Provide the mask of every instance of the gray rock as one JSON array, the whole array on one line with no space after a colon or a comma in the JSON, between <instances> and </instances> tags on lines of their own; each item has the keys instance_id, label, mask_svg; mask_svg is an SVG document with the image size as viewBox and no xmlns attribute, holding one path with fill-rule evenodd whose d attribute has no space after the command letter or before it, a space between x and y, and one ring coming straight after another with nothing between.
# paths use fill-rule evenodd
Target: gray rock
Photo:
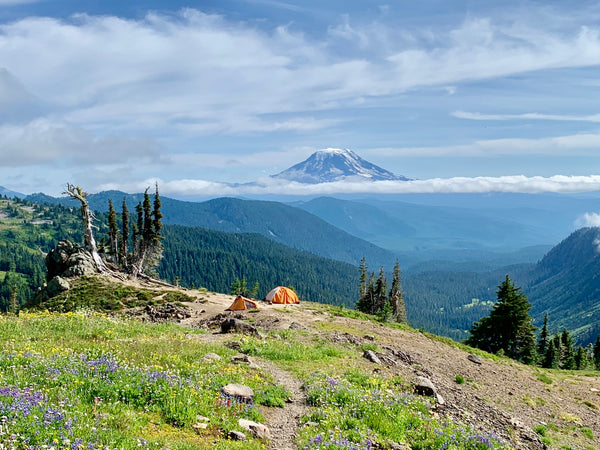
<instances>
[{"instance_id":1,"label":"gray rock","mask_svg":"<svg viewBox=\"0 0 600 450\"><path fill-rule=\"evenodd\" d=\"M482 358L478 355L470 354L468 356L468 360L476 364L481 365L483 361L482 362Z\"/></svg>"},{"instance_id":2,"label":"gray rock","mask_svg":"<svg viewBox=\"0 0 600 450\"><path fill-rule=\"evenodd\" d=\"M269 428L264 425L263 424L244 419L239 419L238 424L243 428L249 431L255 438L268 440L271 439L271 434Z\"/></svg>"},{"instance_id":3,"label":"gray rock","mask_svg":"<svg viewBox=\"0 0 600 450\"><path fill-rule=\"evenodd\" d=\"M445 405L445 401L443 397L438 393L436 391L435 398L436 402L438 405L443 406Z\"/></svg>"},{"instance_id":4,"label":"gray rock","mask_svg":"<svg viewBox=\"0 0 600 450\"><path fill-rule=\"evenodd\" d=\"M195 423L191 425L192 429L194 429L195 432L199 434L202 432L200 431L207 429L208 427L207 423Z\"/></svg>"},{"instance_id":5,"label":"gray rock","mask_svg":"<svg viewBox=\"0 0 600 450\"><path fill-rule=\"evenodd\" d=\"M415 390L416 394L421 395L435 397L437 393L436 389L433 383L427 378L419 376L416 380L415 386Z\"/></svg>"},{"instance_id":6,"label":"gray rock","mask_svg":"<svg viewBox=\"0 0 600 450\"><path fill-rule=\"evenodd\" d=\"M246 436L243 432L237 431L231 430L233 431L229 431L228 436L231 440L240 441L247 441L247 437Z\"/></svg>"},{"instance_id":7,"label":"gray rock","mask_svg":"<svg viewBox=\"0 0 600 450\"><path fill-rule=\"evenodd\" d=\"M232 397L248 403L252 401L254 394L253 389L245 385L237 384L228 384L221 389L221 391L224 395Z\"/></svg>"},{"instance_id":8,"label":"gray rock","mask_svg":"<svg viewBox=\"0 0 600 450\"><path fill-rule=\"evenodd\" d=\"M364 339L370 341L374 341L375 339L375 337L373 335L367 334L365 336L364 334Z\"/></svg>"},{"instance_id":9,"label":"gray rock","mask_svg":"<svg viewBox=\"0 0 600 450\"><path fill-rule=\"evenodd\" d=\"M221 333L236 333L249 334L257 336L259 335L257 328L241 320L234 318L228 318L221 323Z\"/></svg>"},{"instance_id":10,"label":"gray rock","mask_svg":"<svg viewBox=\"0 0 600 450\"><path fill-rule=\"evenodd\" d=\"M68 281L63 278L59 276L56 276L49 281L46 287L46 291L47 295L51 298L61 293L70 289L71 287Z\"/></svg>"},{"instance_id":11,"label":"gray rock","mask_svg":"<svg viewBox=\"0 0 600 450\"><path fill-rule=\"evenodd\" d=\"M297 322L293 322L289 325L289 329L292 330L306 330L307 328L303 325Z\"/></svg>"},{"instance_id":12,"label":"gray rock","mask_svg":"<svg viewBox=\"0 0 600 450\"><path fill-rule=\"evenodd\" d=\"M205 422L210 422L210 419L207 417L201 415L197 415L196 418L197 421L200 422L207 423Z\"/></svg>"},{"instance_id":13,"label":"gray rock","mask_svg":"<svg viewBox=\"0 0 600 450\"><path fill-rule=\"evenodd\" d=\"M235 355L231 357L231 362L235 364L248 363L250 362L249 357L246 355Z\"/></svg>"},{"instance_id":14,"label":"gray rock","mask_svg":"<svg viewBox=\"0 0 600 450\"><path fill-rule=\"evenodd\" d=\"M370 350L366 350L365 352L364 350L363 357L364 357L375 364L381 364L381 361L374 351Z\"/></svg>"},{"instance_id":15,"label":"gray rock","mask_svg":"<svg viewBox=\"0 0 600 450\"><path fill-rule=\"evenodd\" d=\"M214 353L211 352L204 355L202 358L203 361L221 361L222 359L218 354Z\"/></svg>"}]
</instances>

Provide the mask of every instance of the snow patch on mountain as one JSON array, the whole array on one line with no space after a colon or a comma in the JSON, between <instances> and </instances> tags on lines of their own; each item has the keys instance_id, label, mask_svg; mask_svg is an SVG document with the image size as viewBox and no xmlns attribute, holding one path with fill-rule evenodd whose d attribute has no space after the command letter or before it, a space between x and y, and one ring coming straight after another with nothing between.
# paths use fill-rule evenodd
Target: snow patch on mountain
<instances>
[{"instance_id":1,"label":"snow patch on mountain","mask_svg":"<svg viewBox=\"0 0 600 450\"><path fill-rule=\"evenodd\" d=\"M314 153L306 160L272 176L273 178L308 184L328 183L339 181L381 181L385 180L406 181L411 180L403 176L398 176L384 169L361 158L355 153L347 149L328 148Z\"/></svg>"}]
</instances>

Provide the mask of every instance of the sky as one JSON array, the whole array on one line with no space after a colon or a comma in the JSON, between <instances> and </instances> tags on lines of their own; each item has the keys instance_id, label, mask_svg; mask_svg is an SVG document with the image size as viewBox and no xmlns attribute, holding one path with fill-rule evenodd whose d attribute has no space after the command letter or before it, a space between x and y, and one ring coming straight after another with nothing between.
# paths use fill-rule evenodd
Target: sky
<instances>
[{"instance_id":1,"label":"sky","mask_svg":"<svg viewBox=\"0 0 600 450\"><path fill-rule=\"evenodd\" d=\"M494 0L350 1L209 0L204 1L0 0L0 185L22 193L60 194L68 181L92 192L113 188L136 193L158 181L162 192L175 197L268 194L332 194L338 192L567 192L600 191L600 3L592 1L530 1ZM348 148L369 161L415 182L337 183L311 187L270 181L269 177L307 158L312 152L327 148Z\"/></svg>"}]
</instances>

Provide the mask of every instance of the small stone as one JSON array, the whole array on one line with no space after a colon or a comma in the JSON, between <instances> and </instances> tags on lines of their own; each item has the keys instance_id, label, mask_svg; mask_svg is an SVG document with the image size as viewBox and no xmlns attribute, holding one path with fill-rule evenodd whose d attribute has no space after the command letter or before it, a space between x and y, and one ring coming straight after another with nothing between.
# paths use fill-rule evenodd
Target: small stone
<instances>
[{"instance_id":1,"label":"small stone","mask_svg":"<svg viewBox=\"0 0 600 450\"><path fill-rule=\"evenodd\" d=\"M375 340L375 337L372 335L368 334L364 336L365 341L366 340L373 341Z\"/></svg>"},{"instance_id":2,"label":"small stone","mask_svg":"<svg viewBox=\"0 0 600 450\"><path fill-rule=\"evenodd\" d=\"M478 355L470 354L468 356L468 360L476 364L481 365L483 361L482 362L482 358Z\"/></svg>"},{"instance_id":3,"label":"small stone","mask_svg":"<svg viewBox=\"0 0 600 450\"><path fill-rule=\"evenodd\" d=\"M247 355L235 355L231 357L231 362L236 364L247 363L249 362L249 359Z\"/></svg>"},{"instance_id":4,"label":"small stone","mask_svg":"<svg viewBox=\"0 0 600 450\"><path fill-rule=\"evenodd\" d=\"M218 355L215 353L208 353L203 356L202 360L207 361L219 361L223 359Z\"/></svg>"},{"instance_id":5,"label":"small stone","mask_svg":"<svg viewBox=\"0 0 600 450\"><path fill-rule=\"evenodd\" d=\"M231 430L233 431L229 431L228 436L231 440L240 441L247 441L247 437L246 436L243 432L237 431Z\"/></svg>"},{"instance_id":6,"label":"small stone","mask_svg":"<svg viewBox=\"0 0 600 450\"><path fill-rule=\"evenodd\" d=\"M374 351L370 350L366 350L365 352L364 350L363 357L364 357L375 364L381 364L381 361L375 353Z\"/></svg>"},{"instance_id":7,"label":"small stone","mask_svg":"<svg viewBox=\"0 0 600 450\"><path fill-rule=\"evenodd\" d=\"M201 415L197 415L196 418L197 421L200 422L210 422L210 419L206 417Z\"/></svg>"},{"instance_id":8,"label":"small stone","mask_svg":"<svg viewBox=\"0 0 600 450\"><path fill-rule=\"evenodd\" d=\"M244 419L239 419L238 424L243 428L251 432L254 438L269 440L271 438L270 429L263 424Z\"/></svg>"},{"instance_id":9,"label":"small stone","mask_svg":"<svg viewBox=\"0 0 600 450\"><path fill-rule=\"evenodd\" d=\"M224 395L240 399L246 402L252 402L254 394L252 389L246 385L236 384L231 383L225 386L220 390Z\"/></svg>"},{"instance_id":10,"label":"small stone","mask_svg":"<svg viewBox=\"0 0 600 450\"><path fill-rule=\"evenodd\" d=\"M192 423L192 428L193 428L195 432L199 434L201 431L207 429L208 425L205 423L194 423L193 425Z\"/></svg>"},{"instance_id":11,"label":"small stone","mask_svg":"<svg viewBox=\"0 0 600 450\"><path fill-rule=\"evenodd\" d=\"M233 349L239 349L242 345L243 344L239 341L230 341L225 344L226 347Z\"/></svg>"},{"instance_id":12,"label":"small stone","mask_svg":"<svg viewBox=\"0 0 600 450\"><path fill-rule=\"evenodd\" d=\"M292 330L306 330L306 327L303 325L297 322L293 322L289 325L289 329Z\"/></svg>"},{"instance_id":13,"label":"small stone","mask_svg":"<svg viewBox=\"0 0 600 450\"><path fill-rule=\"evenodd\" d=\"M445 401L443 397L438 393L436 391L435 397L436 403L440 405L441 406L445 405Z\"/></svg>"},{"instance_id":14,"label":"small stone","mask_svg":"<svg viewBox=\"0 0 600 450\"><path fill-rule=\"evenodd\" d=\"M590 391L593 392L597 393L600 392L600 390L595 388L590 388Z\"/></svg>"}]
</instances>

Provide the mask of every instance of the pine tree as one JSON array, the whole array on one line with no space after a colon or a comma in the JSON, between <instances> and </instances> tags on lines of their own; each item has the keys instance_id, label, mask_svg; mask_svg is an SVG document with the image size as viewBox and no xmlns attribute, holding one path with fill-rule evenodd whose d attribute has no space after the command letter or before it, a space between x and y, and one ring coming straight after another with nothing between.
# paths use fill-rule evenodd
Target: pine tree
<instances>
[{"instance_id":1,"label":"pine tree","mask_svg":"<svg viewBox=\"0 0 600 450\"><path fill-rule=\"evenodd\" d=\"M12 286L10 300L10 312L13 314L17 314L19 309L18 300L17 290L17 286L16 284Z\"/></svg>"},{"instance_id":2,"label":"pine tree","mask_svg":"<svg viewBox=\"0 0 600 450\"><path fill-rule=\"evenodd\" d=\"M543 326L540 333L537 350L539 355L543 357L545 354L547 349L549 336L548 325L548 315L546 312L544 319Z\"/></svg>"},{"instance_id":3,"label":"pine tree","mask_svg":"<svg viewBox=\"0 0 600 450\"><path fill-rule=\"evenodd\" d=\"M359 268L360 275L359 288L359 300L364 298L366 294L367 290L367 284L368 276L366 263L366 259L363 255Z\"/></svg>"},{"instance_id":4,"label":"pine tree","mask_svg":"<svg viewBox=\"0 0 600 450\"><path fill-rule=\"evenodd\" d=\"M594 345L593 356L594 365L596 370L600 370L600 334L599 334L596 341Z\"/></svg>"},{"instance_id":5,"label":"pine tree","mask_svg":"<svg viewBox=\"0 0 600 450\"><path fill-rule=\"evenodd\" d=\"M161 238L162 221L161 220L163 216L161 209L161 203L159 195L158 182L155 185L155 193L154 198L152 215L153 219L153 238L155 245L159 243Z\"/></svg>"},{"instance_id":6,"label":"pine tree","mask_svg":"<svg viewBox=\"0 0 600 450\"><path fill-rule=\"evenodd\" d=\"M120 263L125 269L128 263L127 258L129 251L128 245L129 237L129 213L126 202L126 198L124 198L122 204L122 228L120 246L119 251L119 255Z\"/></svg>"},{"instance_id":7,"label":"pine tree","mask_svg":"<svg viewBox=\"0 0 600 450\"><path fill-rule=\"evenodd\" d=\"M151 205L150 197L148 193L148 189L146 189L144 193L143 208L143 238L146 248L153 238L153 223Z\"/></svg>"},{"instance_id":8,"label":"pine tree","mask_svg":"<svg viewBox=\"0 0 600 450\"><path fill-rule=\"evenodd\" d=\"M375 296L374 313L376 314L380 312L386 305L388 301L387 294L387 280L385 276L385 272L383 267L380 267L379 275L375 283Z\"/></svg>"},{"instance_id":9,"label":"pine tree","mask_svg":"<svg viewBox=\"0 0 600 450\"><path fill-rule=\"evenodd\" d=\"M573 340L566 328L564 328L561 337L561 346L562 350L561 355L561 368L568 370L574 369L575 365L574 353L573 348Z\"/></svg>"},{"instance_id":10,"label":"pine tree","mask_svg":"<svg viewBox=\"0 0 600 450\"><path fill-rule=\"evenodd\" d=\"M560 360L559 353L558 349L557 349L555 340L553 339L548 342L548 343L545 355L543 356L542 367L547 368L558 368Z\"/></svg>"},{"instance_id":11,"label":"pine tree","mask_svg":"<svg viewBox=\"0 0 600 450\"><path fill-rule=\"evenodd\" d=\"M399 263L397 260L393 270L393 277L392 284L389 295L389 302L392 308L392 314L395 321L399 323L408 324L408 323L405 305L400 279L400 268Z\"/></svg>"},{"instance_id":12,"label":"pine tree","mask_svg":"<svg viewBox=\"0 0 600 450\"><path fill-rule=\"evenodd\" d=\"M376 314L375 305L375 278L374 273L371 273L368 280L365 295L357 301L356 305L356 309L362 312L369 314Z\"/></svg>"},{"instance_id":13,"label":"pine tree","mask_svg":"<svg viewBox=\"0 0 600 450\"><path fill-rule=\"evenodd\" d=\"M498 300L493 307L490 315L475 323L470 332L471 336L466 340L466 344L494 353L501 350L508 356L528 364L535 362L536 356L536 349L535 328L532 324L532 320L529 312L531 305L524 294L513 284L508 275L498 288L497 295Z\"/></svg>"},{"instance_id":14,"label":"pine tree","mask_svg":"<svg viewBox=\"0 0 600 450\"><path fill-rule=\"evenodd\" d=\"M587 354L585 350L582 346L578 346L574 358L575 368L578 370L582 370L586 368L588 363Z\"/></svg>"},{"instance_id":15,"label":"pine tree","mask_svg":"<svg viewBox=\"0 0 600 450\"><path fill-rule=\"evenodd\" d=\"M108 202L109 210L108 215L109 237L109 253L112 255L117 256L117 239L118 231L116 217L116 213L113 206L112 200L109 199Z\"/></svg>"}]
</instances>

